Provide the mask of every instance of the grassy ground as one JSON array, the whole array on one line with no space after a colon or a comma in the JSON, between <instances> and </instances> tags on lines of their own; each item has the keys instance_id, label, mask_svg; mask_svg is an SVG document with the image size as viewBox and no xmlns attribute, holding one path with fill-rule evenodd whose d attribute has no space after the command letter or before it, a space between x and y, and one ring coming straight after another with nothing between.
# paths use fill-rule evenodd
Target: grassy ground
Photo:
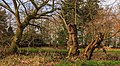
<instances>
[{"instance_id":1,"label":"grassy ground","mask_svg":"<svg viewBox=\"0 0 120 66\"><path fill-rule=\"evenodd\" d=\"M2 59L0 59L0 66L120 66L120 50L107 50L108 54L107 58L104 53L100 50L99 51L95 51L93 55L92 60L88 61L89 60L80 60L79 58L75 60L69 60L65 58L67 54L67 51L64 49L59 49L55 48L57 49L53 48L44 47L40 48L20 48L18 52L18 53L8 56Z\"/></svg>"},{"instance_id":2,"label":"grassy ground","mask_svg":"<svg viewBox=\"0 0 120 66\"><path fill-rule=\"evenodd\" d=\"M120 66L120 61L102 61L90 60L91 61L85 60L79 60L81 61L72 62L66 61L62 61L59 63L54 66Z\"/></svg>"}]
</instances>

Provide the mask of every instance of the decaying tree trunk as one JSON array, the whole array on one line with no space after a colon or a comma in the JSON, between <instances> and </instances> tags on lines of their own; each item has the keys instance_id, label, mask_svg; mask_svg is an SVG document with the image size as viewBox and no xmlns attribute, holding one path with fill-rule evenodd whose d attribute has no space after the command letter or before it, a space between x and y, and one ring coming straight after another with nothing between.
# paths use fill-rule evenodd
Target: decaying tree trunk
<instances>
[{"instance_id":1,"label":"decaying tree trunk","mask_svg":"<svg viewBox=\"0 0 120 66\"><path fill-rule=\"evenodd\" d=\"M103 33L99 33L99 34L95 36L97 37L93 40L92 40L90 44L86 47L82 56L86 57L89 61L90 60L94 51L97 47L100 47L104 50L102 51L106 53L106 51L103 47L103 45L101 45L102 40L103 42L104 37L105 36L101 34Z\"/></svg>"},{"instance_id":2,"label":"decaying tree trunk","mask_svg":"<svg viewBox=\"0 0 120 66\"><path fill-rule=\"evenodd\" d=\"M75 24L68 24L68 37L67 46L68 54L67 58L71 57L69 56L74 56L79 54L78 46L77 35L77 29Z\"/></svg>"}]
</instances>

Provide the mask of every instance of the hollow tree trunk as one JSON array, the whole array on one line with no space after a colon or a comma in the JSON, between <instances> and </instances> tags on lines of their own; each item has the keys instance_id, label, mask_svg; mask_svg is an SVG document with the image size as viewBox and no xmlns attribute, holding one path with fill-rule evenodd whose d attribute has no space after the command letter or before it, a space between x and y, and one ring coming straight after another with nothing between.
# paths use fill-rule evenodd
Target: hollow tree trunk
<instances>
[{"instance_id":1,"label":"hollow tree trunk","mask_svg":"<svg viewBox=\"0 0 120 66\"><path fill-rule=\"evenodd\" d=\"M79 53L78 46L77 33L77 29L75 23L74 25L70 24L68 26L68 37L67 46L68 54L67 58L71 57L72 56L78 55Z\"/></svg>"},{"instance_id":2,"label":"hollow tree trunk","mask_svg":"<svg viewBox=\"0 0 120 66\"><path fill-rule=\"evenodd\" d=\"M18 27L17 27L15 35L14 34L13 38L11 42L11 45L9 49L9 52L12 53L16 52L19 46L19 43L22 37L23 29L24 28Z\"/></svg>"}]
</instances>

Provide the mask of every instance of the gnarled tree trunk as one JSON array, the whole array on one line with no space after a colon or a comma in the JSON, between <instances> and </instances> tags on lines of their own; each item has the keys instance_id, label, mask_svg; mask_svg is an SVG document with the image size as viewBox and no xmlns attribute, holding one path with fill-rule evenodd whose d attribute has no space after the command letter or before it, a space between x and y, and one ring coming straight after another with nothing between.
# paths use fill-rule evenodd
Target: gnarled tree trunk
<instances>
[{"instance_id":1,"label":"gnarled tree trunk","mask_svg":"<svg viewBox=\"0 0 120 66\"><path fill-rule=\"evenodd\" d=\"M74 56L79 54L78 46L77 33L77 29L75 24L68 24L68 37L67 46L68 54L67 58L71 57L69 56Z\"/></svg>"},{"instance_id":2,"label":"gnarled tree trunk","mask_svg":"<svg viewBox=\"0 0 120 66\"><path fill-rule=\"evenodd\" d=\"M12 39L10 48L9 48L8 52L11 53L17 52L17 50L19 46L19 44L22 38L22 35L23 31L25 28L26 27L29 25L29 21L31 20L29 16L27 17L26 17L23 23L19 24L20 23L17 24L18 26L16 30L16 32Z\"/></svg>"},{"instance_id":3,"label":"gnarled tree trunk","mask_svg":"<svg viewBox=\"0 0 120 66\"><path fill-rule=\"evenodd\" d=\"M23 29L24 28L18 27L17 26L16 32L12 39L11 44L11 45L8 51L11 53L12 53L16 52L19 46L19 43L22 37Z\"/></svg>"},{"instance_id":4,"label":"gnarled tree trunk","mask_svg":"<svg viewBox=\"0 0 120 66\"><path fill-rule=\"evenodd\" d=\"M55 3L54 0L50 2L52 2L51 9L49 10L44 11L40 13L39 12L41 9L42 8L46 6L50 1L50 0L43 1L45 0L43 0L39 2L43 2L38 5L37 6L36 1L32 0L29 0L29 1L34 9L31 9L34 11L27 12L30 11L25 8L28 6L24 6L23 2L24 3L25 2L18 1L20 2L19 4L17 0L11 0L10 3L12 3L12 6L14 6L12 10L11 8L8 3L8 2L7 2L4 0L1 1L3 2L0 2L0 6L4 7L6 9L12 13L15 17L16 19L15 18L17 26L16 32L11 42L11 45L8 51L9 52L16 52L17 50L18 45L19 47L19 42L21 41L22 35L24 28L28 26L29 25L30 25L29 21L32 19L40 19L41 18L42 20L42 16L46 16L48 14L53 12L57 10L57 9L59 9L54 7ZM23 10L20 9L19 5L22 5L23 6ZM21 12L22 10L22 14L25 14L23 15L22 16L24 17L21 18ZM22 19L23 18L25 19Z\"/></svg>"},{"instance_id":5,"label":"gnarled tree trunk","mask_svg":"<svg viewBox=\"0 0 120 66\"><path fill-rule=\"evenodd\" d=\"M101 34L103 33L99 33L99 34L95 36L97 37L93 40L91 42L85 49L83 55L85 57L89 60L90 60L94 51L97 47L99 47L103 48L103 52L107 53L106 52L106 51L101 44L102 40L103 42L104 37L105 36Z\"/></svg>"}]
</instances>

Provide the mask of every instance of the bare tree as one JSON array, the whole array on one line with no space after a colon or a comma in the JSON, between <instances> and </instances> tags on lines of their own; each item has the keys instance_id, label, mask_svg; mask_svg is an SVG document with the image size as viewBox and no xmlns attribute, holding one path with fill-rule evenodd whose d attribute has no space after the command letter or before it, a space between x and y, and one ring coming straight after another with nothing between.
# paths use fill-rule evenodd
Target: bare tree
<instances>
[{"instance_id":1,"label":"bare tree","mask_svg":"<svg viewBox=\"0 0 120 66\"><path fill-rule=\"evenodd\" d=\"M110 9L107 10L98 10L98 13L96 18L92 20L89 24L88 31L85 33L89 33L92 34L91 41L85 49L83 55L84 56L89 60L90 60L92 56L95 49L100 47L101 48L103 49L103 53L104 51L106 55L107 53L104 47L106 45L105 41L106 41L111 38L114 37L118 32L119 34L120 28L118 28L115 32L113 28L114 26L115 21L117 23L118 23L120 22L115 20L117 19L114 17L116 17L114 13L112 13ZM113 32L112 33L112 34L109 33ZM109 12L107 11L110 10ZM115 19L112 19L113 18Z\"/></svg>"},{"instance_id":2,"label":"bare tree","mask_svg":"<svg viewBox=\"0 0 120 66\"><path fill-rule=\"evenodd\" d=\"M0 6L2 6L3 7L9 11L15 16L16 20L17 28L16 27L16 32L11 42L11 45L8 51L9 52L16 52L19 45L19 43L22 37L22 34L25 28L30 24L30 20L35 19L45 18L43 17L47 15L48 15L48 14L53 12L57 9L55 8L54 7L54 0L51 1L52 3L53 4L48 3L50 2L50 0L38 0L40 1L36 0L31 0L24 2L20 0L11 0L10 2L12 3L10 7L9 3L5 0L3 0L0 2ZM26 6L24 5L27 3L28 3L32 6L29 7L33 7L31 11L28 11ZM51 8L46 10L43 9L46 8L47 5ZM21 13L20 15L21 12L24 13L24 16L21 17ZM43 12L39 12L42 8L44 11ZM14 6L13 8L11 7Z\"/></svg>"}]
</instances>

